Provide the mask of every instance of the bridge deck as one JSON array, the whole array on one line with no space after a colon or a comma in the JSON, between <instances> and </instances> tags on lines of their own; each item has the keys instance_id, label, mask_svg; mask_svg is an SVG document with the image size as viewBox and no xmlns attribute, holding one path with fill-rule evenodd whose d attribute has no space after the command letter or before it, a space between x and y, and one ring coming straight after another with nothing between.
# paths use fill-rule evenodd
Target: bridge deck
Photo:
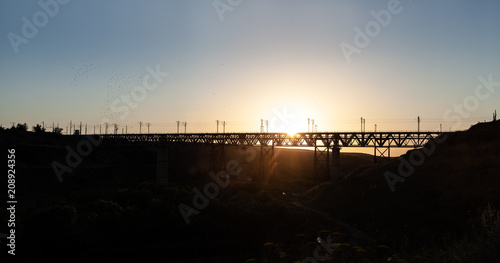
<instances>
[{"instance_id":1,"label":"bridge deck","mask_svg":"<svg viewBox=\"0 0 500 263\"><path fill-rule=\"evenodd\" d=\"M318 132L314 133L298 133L291 135L287 133L191 133L171 134L167 133L163 134L115 134L99 135L105 138L112 138L123 139L132 142L173 143L217 144L255 146L303 147L410 147L421 147L430 140L438 137L444 133L434 132Z\"/></svg>"}]
</instances>

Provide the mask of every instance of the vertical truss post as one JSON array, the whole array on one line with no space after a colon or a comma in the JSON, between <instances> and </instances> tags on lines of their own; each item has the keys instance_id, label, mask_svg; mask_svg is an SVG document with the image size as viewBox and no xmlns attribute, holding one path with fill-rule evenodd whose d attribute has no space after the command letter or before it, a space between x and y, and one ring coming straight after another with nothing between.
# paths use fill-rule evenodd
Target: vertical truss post
<instances>
[{"instance_id":1,"label":"vertical truss post","mask_svg":"<svg viewBox=\"0 0 500 263\"><path fill-rule=\"evenodd\" d=\"M327 180L329 172L329 151L330 147L326 146L317 146L315 143L314 156L314 173L313 182L321 182ZM323 168L324 166L324 170L320 169Z\"/></svg>"},{"instance_id":2,"label":"vertical truss post","mask_svg":"<svg viewBox=\"0 0 500 263\"><path fill-rule=\"evenodd\" d=\"M317 156L318 148L316 144L314 146L314 164L313 179L312 177L313 182L315 182L317 177L318 169L318 160Z\"/></svg>"},{"instance_id":3,"label":"vertical truss post","mask_svg":"<svg viewBox=\"0 0 500 263\"><path fill-rule=\"evenodd\" d=\"M248 162L246 154L247 147L242 145L239 145L237 149L237 160L240 165L241 169L241 172L236 175L236 180L239 180L248 179Z\"/></svg>"},{"instance_id":4,"label":"vertical truss post","mask_svg":"<svg viewBox=\"0 0 500 263\"><path fill-rule=\"evenodd\" d=\"M330 178L331 182L336 182L341 179L340 166L340 147L339 147L336 145L332 147L332 160L330 174L331 175Z\"/></svg>"},{"instance_id":5,"label":"vertical truss post","mask_svg":"<svg viewBox=\"0 0 500 263\"><path fill-rule=\"evenodd\" d=\"M160 145L157 152L156 173L156 182L159 183L168 183L169 167L169 163L168 156L169 158L168 150L169 150L168 146L162 145Z\"/></svg>"},{"instance_id":6,"label":"vertical truss post","mask_svg":"<svg viewBox=\"0 0 500 263\"><path fill-rule=\"evenodd\" d=\"M180 176L180 153L179 149L180 147L178 143L173 143L175 144L169 144L172 146L170 147L173 153L173 154L169 155L173 158L170 158L173 165L172 170L173 168L173 173L178 179Z\"/></svg>"},{"instance_id":7,"label":"vertical truss post","mask_svg":"<svg viewBox=\"0 0 500 263\"><path fill-rule=\"evenodd\" d=\"M275 165L274 152L274 144L271 140L271 146L266 146L268 145L261 144L260 154L259 171L259 178L262 179L268 176L274 176Z\"/></svg>"},{"instance_id":8,"label":"vertical truss post","mask_svg":"<svg viewBox=\"0 0 500 263\"><path fill-rule=\"evenodd\" d=\"M327 146L326 149L326 156L325 173L324 180L328 180L328 178L330 174L330 156L329 158L330 147ZM333 147L332 149L332 156L333 154Z\"/></svg>"},{"instance_id":9,"label":"vertical truss post","mask_svg":"<svg viewBox=\"0 0 500 263\"><path fill-rule=\"evenodd\" d=\"M224 143L218 143L214 141L212 141L211 146L211 170L215 173L219 172L220 171L225 171L225 150Z\"/></svg>"}]
</instances>

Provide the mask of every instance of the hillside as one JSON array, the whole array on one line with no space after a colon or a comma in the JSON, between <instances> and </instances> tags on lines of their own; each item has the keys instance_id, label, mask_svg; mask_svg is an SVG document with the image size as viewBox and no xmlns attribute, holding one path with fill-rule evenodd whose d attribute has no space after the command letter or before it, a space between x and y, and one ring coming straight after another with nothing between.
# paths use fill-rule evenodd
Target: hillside
<instances>
[{"instance_id":1,"label":"hillside","mask_svg":"<svg viewBox=\"0 0 500 263\"><path fill-rule=\"evenodd\" d=\"M318 230L326 228L343 232L343 227L335 224L326 218L308 212L289 201L293 193L306 190L313 185L313 152L308 150L288 149L275 149L276 164L274 174L263 178L258 178L259 158L257 154L248 164L248 175L253 181L233 179L199 214L190 217L190 225L186 223L179 209L181 203L193 206L194 189L202 189L212 180L209 176L211 150L209 146L188 145L172 150L170 157L172 163L169 184L158 184L155 180L157 147L150 145L116 145L107 141L95 148L69 173L64 174L60 183L51 166L52 162L56 161L64 164L68 152L67 147L75 149L82 138L75 136L63 136L47 133L0 133L0 145L5 148L14 148L16 152L16 228L19 262L50 259L54 262L82 262L95 261L122 262L242 262L249 258L257 258L261 261L280 262L280 253L286 250L290 259L300 260L313 254L305 242L315 240ZM359 165L368 165L373 159L368 155L347 154L342 160L345 174ZM226 161L238 160L237 147L226 147ZM262 245L270 241L278 244L272 254ZM0 213L0 221L7 222L9 215L4 208ZM3 224L0 233L7 233L7 224ZM301 234L300 240L296 239L296 234Z\"/></svg>"}]
</instances>

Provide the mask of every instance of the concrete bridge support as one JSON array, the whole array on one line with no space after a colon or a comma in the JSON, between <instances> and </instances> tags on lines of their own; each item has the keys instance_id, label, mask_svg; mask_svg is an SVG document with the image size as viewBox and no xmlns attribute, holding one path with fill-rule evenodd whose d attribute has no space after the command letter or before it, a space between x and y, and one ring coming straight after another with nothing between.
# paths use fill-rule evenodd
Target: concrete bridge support
<instances>
[{"instance_id":1,"label":"concrete bridge support","mask_svg":"<svg viewBox=\"0 0 500 263\"><path fill-rule=\"evenodd\" d=\"M156 182L159 183L168 183L169 164L168 147L166 146L159 146L158 150L157 151L156 172Z\"/></svg>"}]
</instances>

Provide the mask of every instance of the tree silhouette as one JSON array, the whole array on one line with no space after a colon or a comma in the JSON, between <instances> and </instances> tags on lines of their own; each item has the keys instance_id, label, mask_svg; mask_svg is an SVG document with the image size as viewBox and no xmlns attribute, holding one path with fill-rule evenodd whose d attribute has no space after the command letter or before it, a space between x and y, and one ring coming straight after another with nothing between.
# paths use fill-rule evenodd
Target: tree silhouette
<instances>
[{"instance_id":1,"label":"tree silhouette","mask_svg":"<svg viewBox=\"0 0 500 263\"><path fill-rule=\"evenodd\" d=\"M26 123L23 124L19 123L18 122L17 126L15 126L13 125L11 129L12 131L21 132L26 132L28 129L28 127Z\"/></svg>"},{"instance_id":2,"label":"tree silhouette","mask_svg":"<svg viewBox=\"0 0 500 263\"><path fill-rule=\"evenodd\" d=\"M39 124L35 125L37 126L33 126L33 131L37 133L40 133L45 132L45 128L44 128Z\"/></svg>"}]
</instances>

